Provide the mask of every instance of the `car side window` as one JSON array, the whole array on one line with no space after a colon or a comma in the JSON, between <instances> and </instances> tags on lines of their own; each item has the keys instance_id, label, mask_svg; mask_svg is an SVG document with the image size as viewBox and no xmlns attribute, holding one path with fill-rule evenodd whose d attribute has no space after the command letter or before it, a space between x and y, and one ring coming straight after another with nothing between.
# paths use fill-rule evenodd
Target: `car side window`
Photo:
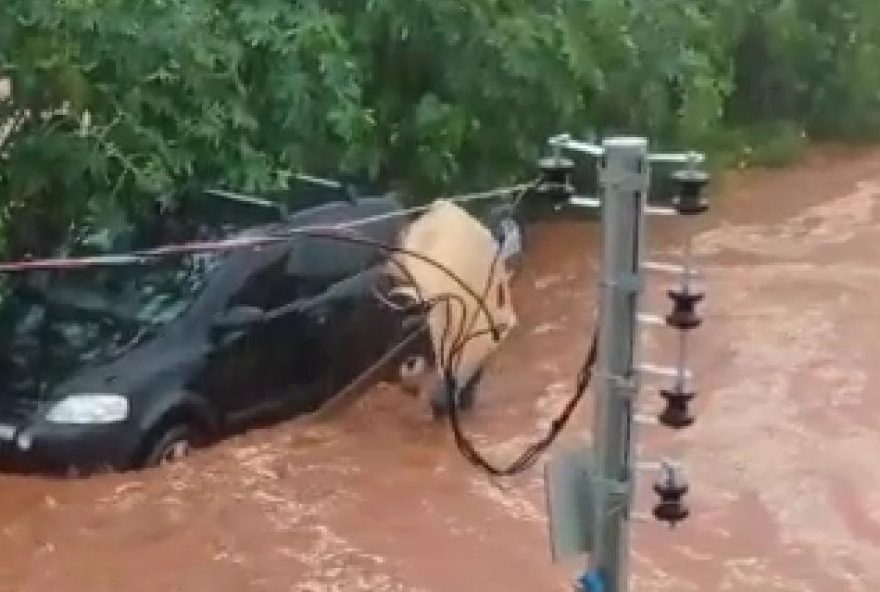
<instances>
[{"instance_id":1,"label":"car side window","mask_svg":"<svg viewBox=\"0 0 880 592\"><path fill-rule=\"evenodd\" d=\"M250 306L259 308L265 311L270 311L290 303L301 296L301 290L296 278L286 273L288 254L285 252L251 274L242 286L231 298L228 304L228 309L237 306Z\"/></svg>"},{"instance_id":2,"label":"car side window","mask_svg":"<svg viewBox=\"0 0 880 592\"><path fill-rule=\"evenodd\" d=\"M335 284L359 273L367 268L370 256L373 252L373 248L341 241L331 237L311 236L304 236L296 243L291 251L286 270L287 274L295 280L307 297L317 295Z\"/></svg>"},{"instance_id":3,"label":"car side window","mask_svg":"<svg viewBox=\"0 0 880 592\"><path fill-rule=\"evenodd\" d=\"M291 241L284 251L271 259L250 275L241 288L229 301L228 307L243 306L257 307L265 311L271 311L301 299L307 299L320 295L337 282L353 274L352 267L358 267L358 262L351 257L351 253L339 253L339 241L322 237L302 236Z\"/></svg>"}]
</instances>

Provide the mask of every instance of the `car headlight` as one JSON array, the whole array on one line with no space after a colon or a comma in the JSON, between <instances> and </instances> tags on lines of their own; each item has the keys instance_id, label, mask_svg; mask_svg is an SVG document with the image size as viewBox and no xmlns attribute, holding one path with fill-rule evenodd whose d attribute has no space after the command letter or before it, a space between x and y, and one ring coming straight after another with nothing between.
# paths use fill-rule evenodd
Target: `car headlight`
<instances>
[{"instance_id":1,"label":"car headlight","mask_svg":"<svg viewBox=\"0 0 880 592\"><path fill-rule=\"evenodd\" d=\"M46 420L53 423L62 424L91 425L116 423L127 419L129 411L129 404L126 398L118 394L90 393L70 395L53 405L46 415Z\"/></svg>"}]
</instances>

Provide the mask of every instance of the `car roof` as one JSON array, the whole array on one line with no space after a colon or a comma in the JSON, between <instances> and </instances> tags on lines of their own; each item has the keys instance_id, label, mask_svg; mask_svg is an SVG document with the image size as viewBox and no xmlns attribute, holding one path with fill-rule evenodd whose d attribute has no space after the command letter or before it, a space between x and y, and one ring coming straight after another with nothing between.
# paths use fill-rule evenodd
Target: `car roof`
<instances>
[{"instance_id":1,"label":"car roof","mask_svg":"<svg viewBox=\"0 0 880 592\"><path fill-rule=\"evenodd\" d=\"M370 246L356 245L331 238L315 238L305 242L291 236L291 240L251 249L236 249L230 253L212 281L199 308L211 310L256 269L286 252L291 253L287 263L289 269L298 267L308 269L310 273L336 275L337 265L343 263L346 268L366 266L380 261L385 257L382 251ZM301 210L281 221L247 228L234 234L228 238L245 238L277 234L303 227L339 224L379 216L379 220L351 228L355 235L383 244L395 244L402 229L406 223L401 206L394 196L387 195L340 202L327 203Z\"/></svg>"}]
</instances>

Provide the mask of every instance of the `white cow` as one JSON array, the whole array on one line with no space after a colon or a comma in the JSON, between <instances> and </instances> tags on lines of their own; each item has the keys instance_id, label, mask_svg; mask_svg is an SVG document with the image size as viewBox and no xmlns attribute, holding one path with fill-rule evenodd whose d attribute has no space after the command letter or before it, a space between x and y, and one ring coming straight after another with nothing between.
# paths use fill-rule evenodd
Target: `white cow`
<instances>
[{"instance_id":1,"label":"white cow","mask_svg":"<svg viewBox=\"0 0 880 592\"><path fill-rule=\"evenodd\" d=\"M460 406L465 407L472 401L473 391L483 368L517 322L511 300L509 274L505 265L503 249L487 228L457 205L440 199L405 230L400 241L400 247L419 253L451 270L458 279L452 277L437 266L408 255L396 255L395 259L405 267L417 286L405 288L413 299L418 292L425 300L440 300L429 310L428 321L435 358L449 363L450 349L460 349L449 367L455 379L455 396ZM447 399L443 381L435 380L432 406L436 415L445 412ZM391 273L401 274L392 267ZM479 303L484 298L485 306Z\"/></svg>"}]
</instances>

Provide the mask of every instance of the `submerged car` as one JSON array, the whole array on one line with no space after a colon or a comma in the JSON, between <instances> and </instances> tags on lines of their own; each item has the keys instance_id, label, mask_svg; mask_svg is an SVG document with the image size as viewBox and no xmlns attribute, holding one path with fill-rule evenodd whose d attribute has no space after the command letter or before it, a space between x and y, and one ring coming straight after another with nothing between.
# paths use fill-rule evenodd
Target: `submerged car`
<instances>
[{"instance_id":1,"label":"submerged car","mask_svg":"<svg viewBox=\"0 0 880 592\"><path fill-rule=\"evenodd\" d=\"M395 377L402 359L428 347L425 340L412 339L417 324L373 294L387 260L383 253L369 246L340 242L324 237L298 235L267 246L165 257L136 265L110 265L73 270L30 272L16 277L0 308L0 466L21 471L90 472L103 469L124 470L162 464L182 457L191 449L253 424L313 411L349 384L369 378ZM380 221L358 227L359 236L386 244L394 242L404 218L392 215L401 208L392 197L375 197L322 203L277 220L231 233L236 238L282 232L303 226L333 224L379 215Z\"/></svg>"}]
</instances>

